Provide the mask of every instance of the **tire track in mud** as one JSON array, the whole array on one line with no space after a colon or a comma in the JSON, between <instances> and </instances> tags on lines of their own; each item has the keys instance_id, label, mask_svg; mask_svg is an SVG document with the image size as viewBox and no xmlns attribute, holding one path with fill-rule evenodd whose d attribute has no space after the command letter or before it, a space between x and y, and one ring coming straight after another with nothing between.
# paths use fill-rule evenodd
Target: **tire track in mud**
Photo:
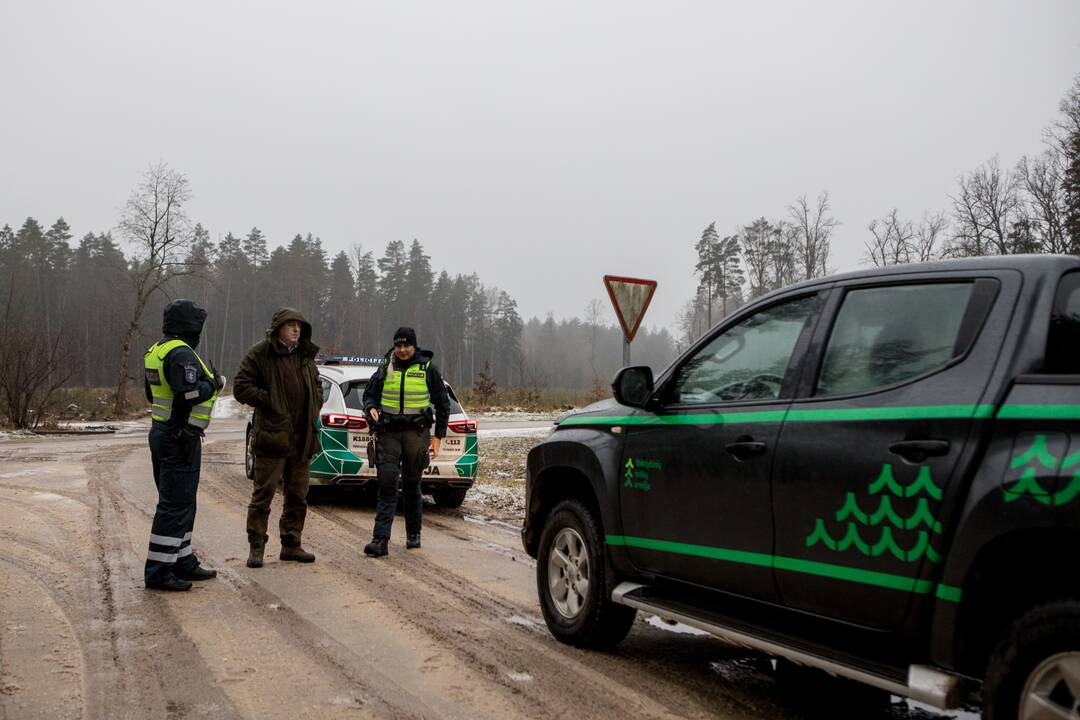
<instances>
[{"instance_id":1,"label":"tire track in mud","mask_svg":"<svg viewBox=\"0 0 1080 720\"><path fill-rule=\"evenodd\" d=\"M90 454L84 460L88 478L87 489L93 503L93 541L95 552L92 583L94 591L89 613L91 640L83 647L89 674L88 717L121 717L166 717L177 720L192 717L236 718L240 716L224 692L210 681L212 676L191 640L186 636L164 598L149 594L141 587L141 561L133 555L120 496L115 490L120 465L135 448L111 448Z\"/></svg>"},{"instance_id":2,"label":"tire track in mud","mask_svg":"<svg viewBox=\"0 0 1080 720\"><path fill-rule=\"evenodd\" d=\"M310 506L310 511L333 524L337 531L333 548L327 546L325 534L320 536L321 556L342 567L354 567L357 580L378 583L377 601L461 659L468 667L489 679L503 693L522 702L525 715L565 715L571 717L610 717L630 713L642 717L685 716L716 717L716 707L706 707L712 693L703 693L701 688L664 673L643 692L640 684L627 683L628 676L641 681L642 664L617 653L601 654L564 647L538 629L511 623L509 618L534 615L536 607L523 607L495 595L472 582L416 554L396 556L392 564L366 559L358 549L370 530L326 506ZM248 499L237 487L242 476L229 480L219 472L210 472L206 488L231 503L242 506ZM748 704L722 694L722 704L744 718ZM532 678L529 682L516 681L511 674L525 672ZM686 696L688 692L704 697L704 703Z\"/></svg>"},{"instance_id":3,"label":"tire track in mud","mask_svg":"<svg viewBox=\"0 0 1080 720\"><path fill-rule=\"evenodd\" d=\"M417 712L426 704L390 678L369 667L359 670L354 653L335 639L332 635L300 615L277 595L254 580L248 580L234 572L221 570L216 581L226 585L247 603L249 612L284 637L291 638L292 644L313 661L345 683L354 687L363 698L363 707L382 717L395 718L440 717L435 711ZM236 494L221 492L214 484L204 465L200 485L200 493L207 492L223 498L232 506L246 507L247 497L240 503ZM123 502L132 510L152 519L154 509L129 496L119 495L115 499ZM205 668L205 677L212 677L212 670Z\"/></svg>"}]
</instances>

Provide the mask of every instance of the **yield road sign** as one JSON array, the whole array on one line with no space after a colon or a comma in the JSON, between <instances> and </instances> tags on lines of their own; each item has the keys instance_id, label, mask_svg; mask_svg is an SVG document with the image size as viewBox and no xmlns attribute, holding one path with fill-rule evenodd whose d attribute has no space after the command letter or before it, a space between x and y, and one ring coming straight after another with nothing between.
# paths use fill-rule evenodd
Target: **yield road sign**
<instances>
[{"instance_id":1,"label":"yield road sign","mask_svg":"<svg viewBox=\"0 0 1080 720\"><path fill-rule=\"evenodd\" d=\"M627 343L632 341L638 329L656 288L657 284L654 280L605 275L603 280L621 326Z\"/></svg>"}]
</instances>

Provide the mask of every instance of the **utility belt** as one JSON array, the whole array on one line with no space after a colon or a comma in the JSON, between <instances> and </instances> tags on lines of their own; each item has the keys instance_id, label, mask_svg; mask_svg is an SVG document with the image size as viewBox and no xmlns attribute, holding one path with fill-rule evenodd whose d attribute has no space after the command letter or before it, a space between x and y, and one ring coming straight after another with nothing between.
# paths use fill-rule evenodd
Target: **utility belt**
<instances>
[{"instance_id":1,"label":"utility belt","mask_svg":"<svg viewBox=\"0 0 1080 720\"><path fill-rule=\"evenodd\" d=\"M422 409L413 410L409 409L404 413L380 408L380 417L374 428L375 431L392 431L409 430L426 431L434 424L434 413L432 408L429 406Z\"/></svg>"},{"instance_id":2,"label":"utility belt","mask_svg":"<svg viewBox=\"0 0 1080 720\"><path fill-rule=\"evenodd\" d=\"M189 425L176 425L169 422L164 422L157 420L152 420L152 426L166 430L168 439L183 447L188 464L194 464L195 455L204 435L201 430Z\"/></svg>"}]
</instances>

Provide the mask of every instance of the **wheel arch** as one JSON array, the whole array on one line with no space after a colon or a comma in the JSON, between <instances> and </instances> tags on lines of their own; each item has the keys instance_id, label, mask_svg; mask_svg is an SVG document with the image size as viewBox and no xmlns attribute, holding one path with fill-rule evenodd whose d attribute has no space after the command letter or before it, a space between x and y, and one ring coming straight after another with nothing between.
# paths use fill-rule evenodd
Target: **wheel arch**
<instances>
[{"instance_id":1,"label":"wheel arch","mask_svg":"<svg viewBox=\"0 0 1080 720\"><path fill-rule=\"evenodd\" d=\"M1013 621L1032 608L1045 603L1069 598L1080 599L1080 575L1062 568L1080 553L1080 530L1058 527L1017 530L995 538L982 547L967 571L957 612L953 648L957 670L975 677L982 677L994 646Z\"/></svg>"}]
</instances>

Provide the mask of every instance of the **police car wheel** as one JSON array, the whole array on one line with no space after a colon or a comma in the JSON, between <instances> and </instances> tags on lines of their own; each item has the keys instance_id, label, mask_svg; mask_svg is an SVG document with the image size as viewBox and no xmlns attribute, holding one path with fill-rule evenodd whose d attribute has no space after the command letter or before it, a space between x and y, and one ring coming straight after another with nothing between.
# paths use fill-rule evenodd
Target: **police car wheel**
<instances>
[{"instance_id":1,"label":"police car wheel","mask_svg":"<svg viewBox=\"0 0 1080 720\"><path fill-rule=\"evenodd\" d=\"M556 505L546 519L541 537L537 562L537 585L543 614L548 627L555 638L567 644L579 647L602 648L614 646L627 635L634 621L637 610L611 602L605 567L603 536L594 512L579 499L567 499Z\"/></svg>"},{"instance_id":2,"label":"police car wheel","mask_svg":"<svg viewBox=\"0 0 1080 720\"><path fill-rule=\"evenodd\" d=\"M245 441L245 474L248 479L254 479L254 467L253 438L252 428L249 422L246 430Z\"/></svg>"},{"instance_id":3,"label":"police car wheel","mask_svg":"<svg viewBox=\"0 0 1080 720\"><path fill-rule=\"evenodd\" d=\"M466 495L466 488L440 488L432 491L432 495L435 502L439 507L450 509L457 508L461 506Z\"/></svg>"}]
</instances>

